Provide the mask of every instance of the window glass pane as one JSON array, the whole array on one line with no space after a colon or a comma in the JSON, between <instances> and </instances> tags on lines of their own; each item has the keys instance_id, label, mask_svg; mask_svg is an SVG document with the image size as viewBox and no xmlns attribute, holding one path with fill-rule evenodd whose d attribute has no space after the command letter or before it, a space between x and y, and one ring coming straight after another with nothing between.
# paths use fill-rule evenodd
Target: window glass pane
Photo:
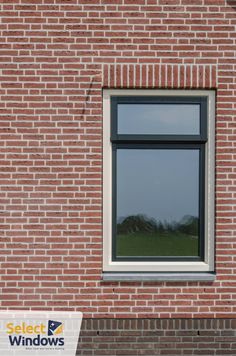
<instances>
[{"instance_id":1,"label":"window glass pane","mask_svg":"<svg viewBox=\"0 0 236 356\"><path fill-rule=\"evenodd\" d=\"M117 229L116 243L117 257L134 256L151 257L158 256L198 256L199 236L199 149L131 149L117 149L117 219L116 223Z\"/></svg>"},{"instance_id":2,"label":"window glass pane","mask_svg":"<svg viewBox=\"0 0 236 356\"><path fill-rule=\"evenodd\" d=\"M118 104L118 134L158 134L175 135L200 134L200 104Z\"/></svg>"}]
</instances>

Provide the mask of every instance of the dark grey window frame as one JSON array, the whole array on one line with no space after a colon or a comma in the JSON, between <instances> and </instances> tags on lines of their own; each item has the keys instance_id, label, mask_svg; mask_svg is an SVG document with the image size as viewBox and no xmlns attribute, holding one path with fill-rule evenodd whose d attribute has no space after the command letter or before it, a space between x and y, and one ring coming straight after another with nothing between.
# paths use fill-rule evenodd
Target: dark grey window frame
<instances>
[{"instance_id":1,"label":"dark grey window frame","mask_svg":"<svg viewBox=\"0 0 236 356\"><path fill-rule=\"evenodd\" d=\"M112 261L200 261L205 260L205 208L205 169L207 134L207 97L176 96L172 97L158 96L111 96L111 132L112 154ZM116 155L117 149L131 149L194 149L199 150L199 256L193 257L143 257L138 256L118 257L116 253L116 206L117 202L116 191ZM118 134L117 125L117 112L118 104L200 104L200 134L192 135L154 135L146 134L142 135L138 134Z\"/></svg>"}]
</instances>

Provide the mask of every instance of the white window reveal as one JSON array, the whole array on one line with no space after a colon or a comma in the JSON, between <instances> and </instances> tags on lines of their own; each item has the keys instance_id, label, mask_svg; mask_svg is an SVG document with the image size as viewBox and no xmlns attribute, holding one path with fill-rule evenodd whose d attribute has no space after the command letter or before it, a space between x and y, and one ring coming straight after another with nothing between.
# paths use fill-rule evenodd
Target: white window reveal
<instances>
[{"instance_id":1,"label":"white window reveal","mask_svg":"<svg viewBox=\"0 0 236 356\"><path fill-rule=\"evenodd\" d=\"M104 279L111 280L159 279L172 280L212 280L214 269L214 138L215 96L213 91L161 90L104 90L103 161L103 187L104 255L103 259Z\"/></svg>"}]
</instances>

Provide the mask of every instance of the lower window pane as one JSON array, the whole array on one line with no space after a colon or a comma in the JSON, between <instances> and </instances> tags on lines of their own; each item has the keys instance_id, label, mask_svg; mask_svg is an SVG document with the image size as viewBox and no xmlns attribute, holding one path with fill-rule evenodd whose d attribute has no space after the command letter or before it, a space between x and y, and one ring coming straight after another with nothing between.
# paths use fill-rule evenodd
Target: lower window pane
<instances>
[{"instance_id":1,"label":"lower window pane","mask_svg":"<svg viewBox=\"0 0 236 356\"><path fill-rule=\"evenodd\" d=\"M119 148L117 152L117 188L116 195L117 199L116 210L116 257L180 257L199 257L199 149L127 149Z\"/></svg>"}]
</instances>

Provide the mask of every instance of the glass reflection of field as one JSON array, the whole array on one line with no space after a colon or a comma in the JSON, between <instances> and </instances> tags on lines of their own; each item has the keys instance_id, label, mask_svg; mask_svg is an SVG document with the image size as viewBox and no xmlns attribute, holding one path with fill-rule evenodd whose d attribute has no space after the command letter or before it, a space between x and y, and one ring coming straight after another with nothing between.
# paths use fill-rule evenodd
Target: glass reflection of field
<instances>
[{"instance_id":1,"label":"glass reflection of field","mask_svg":"<svg viewBox=\"0 0 236 356\"><path fill-rule=\"evenodd\" d=\"M179 232L148 233L144 232L136 232L132 233L124 234L117 235L117 256L121 257L128 256L185 256L198 256L198 240L197 236L186 234Z\"/></svg>"}]
</instances>

